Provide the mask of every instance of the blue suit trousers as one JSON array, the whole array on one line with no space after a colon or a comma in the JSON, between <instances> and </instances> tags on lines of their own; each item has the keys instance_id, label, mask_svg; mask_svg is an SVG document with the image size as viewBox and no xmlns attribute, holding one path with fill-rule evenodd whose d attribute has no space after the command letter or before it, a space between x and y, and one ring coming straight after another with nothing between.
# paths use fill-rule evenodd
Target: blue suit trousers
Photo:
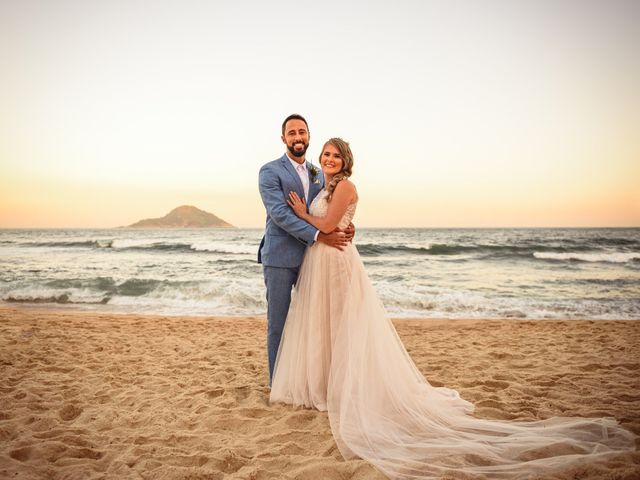
<instances>
[{"instance_id":1,"label":"blue suit trousers","mask_svg":"<svg viewBox=\"0 0 640 480\"><path fill-rule=\"evenodd\" d=\"M267 313L268 324L267 333L267 344L269 368L269 385L271 385L277 355L291 300L291 295L292 289L298 279L299 267L291 268L281 267L263 266L263 270L266 289L267 302L268 306Z\"/></svg>"}]
</instances>

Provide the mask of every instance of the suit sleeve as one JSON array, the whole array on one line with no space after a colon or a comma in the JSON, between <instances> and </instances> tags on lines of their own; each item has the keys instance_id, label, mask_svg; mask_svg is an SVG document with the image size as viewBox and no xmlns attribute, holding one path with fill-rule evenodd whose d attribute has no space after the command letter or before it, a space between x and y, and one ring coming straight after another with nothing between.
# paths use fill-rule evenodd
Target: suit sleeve
<instances>
[{"instance_id":1,"label":"suit sleeve","mask_svg":"<svg viewBox=\"0 0 640 480\"><path fill-rule=\"evenodd\" d=\"M262 200L268 214L277 225L302 243L309 246L314 243L318 229L296 216L292 209L285 203L284 196L277 174L271 172L268 166L264 166L260 171L259 176L259 189Z\"/></svg>"}]
</instances>

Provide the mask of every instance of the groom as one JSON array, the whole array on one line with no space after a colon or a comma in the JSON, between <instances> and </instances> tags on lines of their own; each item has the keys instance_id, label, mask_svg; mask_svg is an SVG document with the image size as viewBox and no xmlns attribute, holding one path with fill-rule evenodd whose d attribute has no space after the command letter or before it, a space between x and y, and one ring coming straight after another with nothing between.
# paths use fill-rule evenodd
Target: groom
<instances>
[{"instance_id":1,"label":"groom","mask_svg":"<svg viewBox=\"0 0 640 480\"><path fill-rule=\"evenodd\" d=\"M291 299L291 291L296 282L304 253L307 247L318 241L339 249L347 245L353 235L353 227L342 232L337 230L329 234L324 234L313 226L297 217L288 205L287 200L289 192L294 191L306 201L307 207L324 186L324 177L321 171L306 161L305 156L309 143L310 135L307 122L301 115L293 114L285 119L282 125L282 141L286 146L286 153L280 158L264 165L259 171L259 191L267 213L265 233L258 250L258 263L262 263L267 294L268 316L267 344L269 368L269 385L271 382L276 358Z\"/></svg>"}]
</instances>

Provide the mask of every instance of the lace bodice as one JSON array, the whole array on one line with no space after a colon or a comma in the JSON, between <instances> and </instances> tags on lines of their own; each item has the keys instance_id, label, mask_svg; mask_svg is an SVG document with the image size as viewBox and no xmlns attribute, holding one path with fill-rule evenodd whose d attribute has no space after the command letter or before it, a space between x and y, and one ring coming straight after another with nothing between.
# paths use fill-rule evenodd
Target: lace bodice
<instances>
[{"instance_id":1,"label":"lace bodice","mask_svg":"<svg viewBox=\"0 0 640 480\"><path fill-rule=\"evenodd\" d=\"M319 217L323 217L327 215L328 209L328 204L327 199L328 193L324 188L313 200L309 208L309 213L314 216ZM338 228L345 229L351 222L355 214L357 203L357 201L348 206L346 211L342 218L338 224Z\"/></svg>"}]
</instances>

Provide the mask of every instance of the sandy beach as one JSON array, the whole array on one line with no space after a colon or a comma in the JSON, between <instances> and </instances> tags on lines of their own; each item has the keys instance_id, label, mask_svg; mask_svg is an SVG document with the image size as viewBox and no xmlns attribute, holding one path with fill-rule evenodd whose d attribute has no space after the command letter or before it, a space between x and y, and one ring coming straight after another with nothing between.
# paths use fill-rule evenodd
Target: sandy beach
<instances>
[{"instance_id":1,"label":"sandy beach","mask_svg":"<svg viewBox=\"0 0 640 480\"><path fill-rule=\"evenodd\" d=\"M0 317L0 478L37 479L336 479L380 479L385 478L365 461L343 461L334 443L326 413L268 404L264 318L177 317L103 314L88 312L26 308L1 308ZM432 384L454 388L476 405L476 417L528 420L558 416L613 416L635 433L640 435L640 321L395 320L396 327L414 361ZM640 479L640 454L636 451L605 462L581 465L548 478L561 479Z\"/></svg>"}]
</instances>

